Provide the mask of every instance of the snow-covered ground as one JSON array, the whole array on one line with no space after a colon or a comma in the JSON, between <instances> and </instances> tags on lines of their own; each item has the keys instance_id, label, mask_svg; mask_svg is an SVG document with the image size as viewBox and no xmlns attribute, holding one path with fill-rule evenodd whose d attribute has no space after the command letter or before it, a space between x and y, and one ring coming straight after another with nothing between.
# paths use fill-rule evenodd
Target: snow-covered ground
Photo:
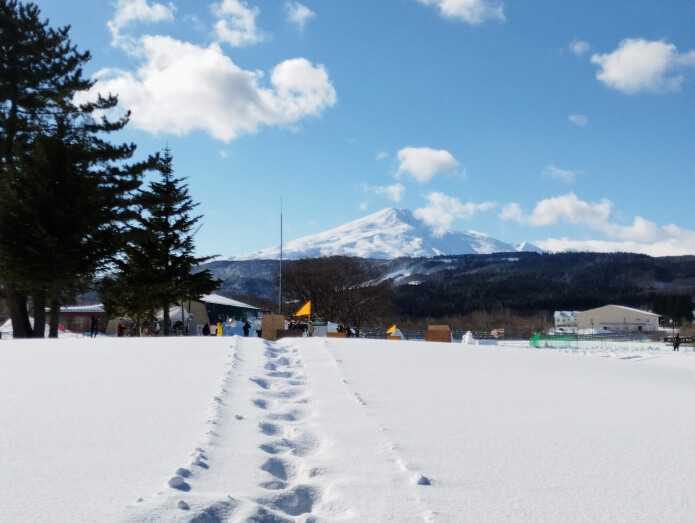
<instances>
[{"instance_id":1,"label":"snow-covered ground","mask_svg":"<svg viewBox=\"0 0 695 523\"><path fill-rule=\"evenodd\" d=\"M273 343L235 336L152 339L116 338L0 341L0 521L266 521L693 521L695 498L690 490L695 461L695 359L692 347L676 352L661 344L643 343L562 349L530 349L526 345L476 345L356 339L292 338Z\"/></svg>"}]
</instances>

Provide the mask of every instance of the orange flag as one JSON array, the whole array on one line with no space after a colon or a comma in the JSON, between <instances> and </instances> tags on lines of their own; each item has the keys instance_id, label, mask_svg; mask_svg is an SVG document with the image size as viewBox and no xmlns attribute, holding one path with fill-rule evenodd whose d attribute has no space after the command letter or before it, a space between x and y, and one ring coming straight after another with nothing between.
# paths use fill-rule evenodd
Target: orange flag
<instances>
[{"instance_id":1,"label":"orange flag","mask_svg":"<svg viewBox=\"0 0 695 523\"><path fill-rule=\"evenodd\" d=\"M310 315L311 313L311 302L309 299L295 314L295 316Z\"/></svg>"},{"instance_id":2,"label":"orange flag","mask_svg":"<svg viewBox=\"0 0 695 523\"><path fill-rule=\"evenodd\" d=\"M396 329L396 324L394 324L386 330L386 333L389 334L394 333Z\"/></svg>"}]
</instances>

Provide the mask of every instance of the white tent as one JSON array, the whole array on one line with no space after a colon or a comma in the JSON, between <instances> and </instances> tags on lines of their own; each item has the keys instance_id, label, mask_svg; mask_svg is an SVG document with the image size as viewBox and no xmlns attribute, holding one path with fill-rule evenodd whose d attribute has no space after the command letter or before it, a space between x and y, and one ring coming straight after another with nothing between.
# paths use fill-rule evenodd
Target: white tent
<instances>
[{"instance_id":1,"label":"white tent","mask_svg":"<svg viewBox=\"0 0 695 523\"><path fill-rule=\"evenodd\" d=\"M190 320L194 319L194 315L189 312L184 306L178 305L169 307L169 317L172 327L177 321L181 321L185 324ZM162 322L164 319L164 309L158 309L155 313L156 320Z\"/></svg>"}]
</instances>

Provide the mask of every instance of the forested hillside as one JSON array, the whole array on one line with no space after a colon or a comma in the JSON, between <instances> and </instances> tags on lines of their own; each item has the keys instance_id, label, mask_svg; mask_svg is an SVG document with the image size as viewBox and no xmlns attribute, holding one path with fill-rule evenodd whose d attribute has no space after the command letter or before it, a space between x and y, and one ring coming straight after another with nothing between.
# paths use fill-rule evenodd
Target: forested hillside
<instances>
[{"instance_id":1,"label":"forested hillside","mask_svg":"<svg viewBox=\"0 0 695 523\"><path fill-rule=\"evenodd\" d=\"M639 308L651 308L658 297L667 294L691 294L695 280L695 257L676 257L654 258L643 255L623 253L600 254L590 253L570 253L550 254L520 253L513 256L503 255L448 257L442 260L433 259L429 264L429 273L415 273L407 279L416 284L398 286L394 296L395 305L401 314L416 317L427 311L428 315L436 317L469 313L474 311L507 308L523 313L559 310L583 310L612 303ZM442 265L448 267L445 272L433 270Z\"/></svg>"},{"instance_id":2,"label":"forested hillside","mask_svg":"<svg viewBox=\"0 0 695 523\"><path fill-rule=\"evenodd\" d=\"M608 304L616 304L652 310L655 304L663 307L669 296L687 296L690 301L695 284L695 256L669 257L658 258L628 253L565 253L549 254L527 253L497 253L486 255L468 255L427 258L401 258L390 260L363 260L394 282L390 308L394 317L415 319L425 317L436 318L465 315L477 311L511 310L520 315L546 314L556 310L583 310ZM276 280L280 266L277 260L221 261L205 265L215 276L223 280L222 290L229 293L243 293L248 299L254 294L265 300L278 300ZM302 262L298 261L285 261L285 267Z\"/></svg>"}]
</instances>

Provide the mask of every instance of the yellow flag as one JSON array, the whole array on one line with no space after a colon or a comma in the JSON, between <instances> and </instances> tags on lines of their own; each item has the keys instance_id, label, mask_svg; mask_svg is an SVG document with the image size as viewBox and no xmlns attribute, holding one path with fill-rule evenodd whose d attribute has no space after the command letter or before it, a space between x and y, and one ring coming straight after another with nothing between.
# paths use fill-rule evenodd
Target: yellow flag
<instances>
[{"instance_id":1,"label":"yellow flag","mask_svg":"<svg viewBox=\"0 0 695 523\"><path fill-rule=\"evenodd\" d=\"M309 299L295 314L295 316L310 315L311 313L311 302Z\"/></svg>"},{"instance_id":2,"label":"yellow flag","mask_svg":"<svg viewBox=\"0 0 695 523\"><path fill-rule=\"evenodd\" d=\"M386 330L386 333L389 334L394 333L396 329L396 324L394 324Z\"/></svg>"}]
</instances>

